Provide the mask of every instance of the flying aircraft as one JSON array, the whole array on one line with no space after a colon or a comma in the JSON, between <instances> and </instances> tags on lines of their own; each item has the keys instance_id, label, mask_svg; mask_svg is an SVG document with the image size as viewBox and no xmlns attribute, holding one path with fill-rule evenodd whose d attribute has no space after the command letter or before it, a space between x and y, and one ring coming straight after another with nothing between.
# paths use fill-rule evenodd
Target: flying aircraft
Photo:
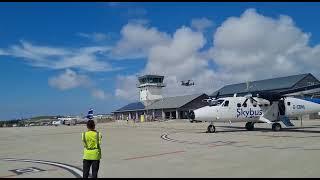
<instances>
[{"instance_id":1,"label":"flying aircraft","mask_svg":"<svg viewBox=\"0 0 320 180\"><path fill-rule=\"evenodd\" d=\"M320 83L315 85L302 87L290 90L278 91L258 91L252 92L239 98L235 93L233 97L227 97L219 98L219 91L215 98L204 99L203 101L208 102L208 105L201 108L189 111L188 116L191 120L210 122L210 124L207 129L207 133L215 133L215 129L214 122L246 122L245 128L250 131L254 129L254 123L269 123L274 131L280 131L282 128L279 122L283 122L284 126L294 126L291 122L289 118L307 114L320 112L320 99L311 97L297 97L293 96L303 93L312 93L320 91Z\"/></svg>"},{"instance_id":2,"label":"flying aircraft","mask_svg":"<svg viewBox=\"0 0 320 180\"><path fill-rule=\"evenodd\" d=\"M194 82L191 83L191 80L186 81L188 82L181 81L181 85L184 86L190 86L194 85Z\"/></svg>"}]
</instances>

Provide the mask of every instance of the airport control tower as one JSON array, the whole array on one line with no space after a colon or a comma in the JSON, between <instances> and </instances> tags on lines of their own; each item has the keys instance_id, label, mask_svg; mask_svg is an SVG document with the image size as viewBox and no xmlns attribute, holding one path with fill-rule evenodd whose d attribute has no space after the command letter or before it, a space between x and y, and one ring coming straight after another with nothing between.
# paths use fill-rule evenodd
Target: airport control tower
<instances>
[{"instance_id":1,"label":"airport control tower","mask_svg":"<svg viewBox=\"0 0 320 180\"><path fill-rule=\"evenodd\" d=\"M140 90L140 101L146 106L147 106L154 100L163 98L162 97L162 88L166 86L165 85L163 82L164 76L154 75L144 75L139 77L138 76L139 83L137 86Z\"/></svg>"}]
</instances>

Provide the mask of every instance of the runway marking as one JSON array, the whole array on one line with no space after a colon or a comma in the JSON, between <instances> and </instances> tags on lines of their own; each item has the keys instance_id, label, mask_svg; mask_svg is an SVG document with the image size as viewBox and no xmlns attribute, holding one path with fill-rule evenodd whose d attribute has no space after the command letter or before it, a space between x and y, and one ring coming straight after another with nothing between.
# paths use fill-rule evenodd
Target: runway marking
<instances>
[{"instance_id":1,"label":"runway marking","mask_svg":"<svg viewBox=\"0 0 320 180\"><path fill-rule=\"evenodd\" d=\"M181 143L186 144L190 144L205 145L209 147L214 147L219 146L230 145L235 144L240 142L232 141L220 141L220 140L212 142L205 143L197 142L194 141L194 142L182 140L178 140L172 139L168 137L168 134L164 134L160 137L163 139L167 141ZM246 141L241 141L244 142L248 142ZM220 144L217 144L218 143Z\"/></svg>"},{"instance_id":2,"label":"runway marking","mask_svg":"<svg viewBox=\"0 0 320 180\"><path fill-rule=\"evenodd\" d=\"M277 150L288 149L306 150L313 151L319 151L320 149L320 148L306 148L295 146L279 147L272 145L262 145L258 146L252 145L242 145L237 143L247 142L249 141L221 141L219 140L214 142L208 143L194 142L190 142L182 140L178 140L170 138L166 132L165 134L161 135L161 138L167 141L179 143L188 144L207 145L208 145L209 148L223 146L241 147L254 148L258 149L261 148L269 148ZM267 136L265 135L256 135L259 136ZM277 137L281 137L279 136L274 136ZM286 136L281 136L284 137Z\"/></svg>"},{"instance_id":3,"label":"runway marking","mask_svg":"<svg viewBox=\"0 0 320 180\"><path fill-rule=\"evenodd\" d=\"M18 175L20 175L26 173L35 173L44 171L46 170L35 167L30 167L26 168L21 168L9 170L10 171Z\"/></svg>"},{"instance_id":4,"label":"runway marking","mask_svg":"<svg viewBox=\"0 0 320 180\"><path fill-rule=\"evenodd\" d=\"M42 164L46 164L58 167L66 170L73 174L74 176L78 178L82 178L83 171L79 168L75 166L70 165L62 163L49 161L37 160L28 159L24 159L6 158L2 158L0 160L7 161L12 161L25 162L29 162Z\"/></svg>"},{"instance_id":5,"label":"runway marking","mask_svg":"<svg viewBox=\"0 0 320 180\"><path fill-rule=\"evenodd\" d=\"M137 157L127 158L123 160L126 160L141 159L141 158L154 157L163 155L172 154L184 152L186 151L182 150L181 151L177 151L164 153L151 155Z\"/></svg>"},{"instance_id":6,"label":"runway marking","mask_svg":"<svg viewBox=\"0 0 320 180\"><path fill-rule=\"evenodd\" d=\"M0 176L0 178L6 178L11 177L20 176L16 174L10 174L12 175ZM47 171L55 171L59 169L46 169L48 170L44 170ZM28 173L27 173L25 174L30 174Z\"/></svg>"}]
</instances>

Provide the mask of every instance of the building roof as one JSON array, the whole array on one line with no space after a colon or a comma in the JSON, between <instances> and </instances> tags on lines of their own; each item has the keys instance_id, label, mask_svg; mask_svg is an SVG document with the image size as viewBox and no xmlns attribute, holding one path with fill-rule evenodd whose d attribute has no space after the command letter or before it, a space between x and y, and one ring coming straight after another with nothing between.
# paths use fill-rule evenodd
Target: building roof
<instances>
[{"instance_id":1,"label":"building roof","mask_svg":"<svg viewBox=\"0 0 320 180\"><path fill-rule=\"evenodd\" d=\"M141 102L137 102L131 103L113 112L120 112L133 111L151 109L165 109L178 108L183 106L193 100L204 94L194 94L192 95L179 96L171 97L167 97L160 99L154 100L151 105L147 106L143 106L145 105Z\"/></svg>"},{"instance_id":2,"label":"building roof","mask_svg":"<svg viewBox=\"0 0 320 180\"><path fill-rule=\"evenodd\" d=\"M140 110L144 110L145 107L143 103L141 102L135 102L131 103L115 111L116 112L131 111Z\"/></svg>"},{"instance_id":3,"label":"building roof","mask_svg":"<svg viewBox=\"0 0 320 180\"><path fill-rule=\"evenodd\" d=\"M200 96L204 94L194 94L192 95L179 96L171 97L167 97L160 99L156 101L150 105L145 108L147 109L162 109L177 108L181 107L186 104Z\"/></svg>"},{"instance_id":4,"label":"building roof","mask_svg":"<svg viewBox=\"0 0 320 180\"><path fill-rule=\"evenodd\" d=\"M261 80L249 82L249 90L250 92L254 91L269 90L274 90L287 89L291 88L300 81L306 77L310 75L312 76L312 74L308 73L306 74L295 75L289 76L276 78ZM235 93L239 93L237 94L243 93L247 93L247 83L238 83L240 84L235 84L227 85L218 90L211 94L211 96L215 96L219 91L219 95L223 96L226 95L232 95Z\"/></svg>"}]
</instances>

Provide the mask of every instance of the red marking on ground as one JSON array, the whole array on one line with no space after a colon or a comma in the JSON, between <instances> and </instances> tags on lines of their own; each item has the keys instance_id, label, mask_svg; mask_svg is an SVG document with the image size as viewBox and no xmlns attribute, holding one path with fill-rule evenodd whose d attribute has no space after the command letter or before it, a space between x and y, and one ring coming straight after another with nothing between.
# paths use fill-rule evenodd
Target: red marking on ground
<instances>
[{"instance_id":1,"label":"red marking on ground","mask_svg":"<svg viewBox=\"0 0 320 180\"><path fill-rule=\"evenodd\" d=\"M179 153L184 152L186 151L181 150L183 151L177 151L164 153L151 155L136 157L135 157L124 159L125 160L142 159L140 158L154 157L163 155L170 154Z\"/></svg>"}]
</instances>

